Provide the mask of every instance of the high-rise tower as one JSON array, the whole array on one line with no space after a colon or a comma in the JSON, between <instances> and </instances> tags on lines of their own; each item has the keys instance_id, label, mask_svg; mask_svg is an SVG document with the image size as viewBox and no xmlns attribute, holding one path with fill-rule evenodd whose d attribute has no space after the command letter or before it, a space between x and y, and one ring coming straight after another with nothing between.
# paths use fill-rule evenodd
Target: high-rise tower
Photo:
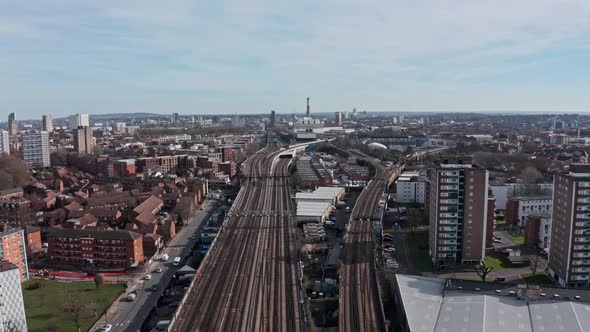
<instances>
[{"instance_id":1,"label":"high-rise tower","mask_svg":"<svg viewBox=\"0 0 590 332\"><path fill-rule=\"evenodd\" d=\"M306 117L310 117L310 106L309 101L310 103L310 99L311 98L307 97L307 104L306 113Z\"/></svg>"}]
</instances>

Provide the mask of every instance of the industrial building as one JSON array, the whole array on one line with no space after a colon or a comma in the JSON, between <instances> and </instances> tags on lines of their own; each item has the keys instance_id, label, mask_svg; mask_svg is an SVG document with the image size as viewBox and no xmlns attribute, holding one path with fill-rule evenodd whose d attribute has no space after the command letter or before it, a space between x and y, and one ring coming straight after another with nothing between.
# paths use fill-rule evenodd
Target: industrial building
<instances>
[{"instance_id":1,"label":"industrial building","mask_svg":"<svg viewBox=\"0 0 590 332\"><path fill-rule=\"evenodd\" d=\"M315 191L311 192L296 193L296 197L295 197L297 206L296 219L298 223L315 222L321 223L327 219L337 203L345 194L344 188L336 187L318 187Z\"/></svg>"},{"instance_id":2,"label":"industrial building","mask_svg":"<svg viewBox=\"0 0 590 332\"><path fill-rule=\"evenodd\" d=\"M584 291L553 288L541 288L537 286L485 283L481 282L434 278L397 274L396 279L395 300L398 325L403 332L418 331L422 332L487 331L524 331L573 331L577 332L587 331L590 327L590 303L590 292Z\"/></svg>"}]
</instances>

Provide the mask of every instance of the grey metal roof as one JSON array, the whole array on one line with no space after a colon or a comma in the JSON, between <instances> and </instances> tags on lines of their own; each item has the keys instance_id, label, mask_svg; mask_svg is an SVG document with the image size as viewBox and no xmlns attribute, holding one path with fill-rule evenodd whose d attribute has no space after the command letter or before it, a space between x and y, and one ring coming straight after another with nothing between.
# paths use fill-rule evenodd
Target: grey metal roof
<instances>
[{"instance_id":1,"label":"grey metal roof","mask_svg":"<svg viewBox=\"0 0 590 332\"><path fill-rule=\"evenodd\" d=\"M399 292L409 327L411 331L454 332L489 331L512 332L539 331L547 332L560 331L567 332L590 331L590 305L581 299L573 301L555 299L550 297L524 300L508 295L507 289L502 289L501 294L487 293L482 288L481 293L465 290L454 289L445 291L447 280L443 279L404 275L396 275ZM560 289L559 293L565 295L569 290Z\"/></svg>"}]
</instances>

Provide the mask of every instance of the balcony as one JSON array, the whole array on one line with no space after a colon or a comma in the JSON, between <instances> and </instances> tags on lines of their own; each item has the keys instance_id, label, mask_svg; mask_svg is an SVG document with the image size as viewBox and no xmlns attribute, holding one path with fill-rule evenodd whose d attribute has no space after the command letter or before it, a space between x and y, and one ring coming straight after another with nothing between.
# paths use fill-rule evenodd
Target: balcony
<instances>
[{"instance_id":1,"label":"balcony","mask_svg":"<svg viewBox=\"0 0 590 332\"><path fill-rule=\"evenodd\" d=\"M590 250L590 245L574 245L573 250Z\"/></svg>"},{"instance_id":2,"label":"balcony","mask_svg":"<svg viewBox=\"0 0 590 332\"><path fill-rule=\"evenodd\" d=\"M589 280L589 276L587 275L572 275L574 276L570 276L570 281L587 281Z\"/></svg>"},{"instance_id":3,"label":"balcony","mask_svg":"<svg viewBox=\"0 0 590 332\"><path fill-rule=\"evenodd\" d=\"M590 260L583 260L575 259L577 260L572 260L572 265L576 266L585 265L590 265Z\"/></svg>"},{"instance_id":4,"label":"balcony","mask_svg":"<svg viewBox=\"0 0 590 332\"><path fill-rule=\"evenodd\" d=\"M458 190L459 188L459 186L457 185L441 185L440 188L442 190L448 190L446 191L454 190Z\"/></svg>"},{"instance_id":5,"label":"balcony","mask_svg":"<svg viewBox=\"0 0 590 332\"><path fill-rule=\"evenodd\" d=\"M441 259L450 258L455 258L455 254L443 253L439 253L438 256L438 258L443 258Z\"/></svg>"},{"instance_id":6,"label":"balcony","mask_svg":"<svg viewBox=\"0 0 590 332\"><path fill-rule=\"evenodd\" d=\"M452 225L456 226L458 224L457 220L441 220L440 219L439 224L444 225Z\"/></svg>"},{"instance_id":7,"label":"balcony","mask_svg":"<svg viewBox=\"0 0 590 332\"><path fill-rule=\"evenodd\" d=\"M574 242L579 243L590 243L590 237L575 237Z\"/></svg>"},{"instance_id":8,"label":"balcony","mask_svg":"<svg viewBox=\"0 0 590 332\"><path fill-rule=\"evenodd\" d=\"M457 218L458 216L458 214L456 213L440 213L439 216L441 218Z\"/></svg>"},{"instance_id":9,"label":"balcony","mask_svg":"<svg viewBox=\"0 0 590 332\"><path fill-rule=\"evenodd\" d=\"M458 200L456 199L441 199L440 202L440 204L457 204L458 202Z\"/></svg>"},{"instance_id":10,"label":"balcony","mask_svg":"<svg viewBox=\"0 0 590 332\"><path fill-rule=\"evenodd\" d=\"M457 227L453 227L443 226L444 227L439 227L439 231L457 232L455 231L457 231ZM590 242L589 240L588 242Z\"/></svg>"},{"instance_id":11,"label":"balcony","mask_svg":"<svg viewBox=\"0 0 590 332\"><path fill-rule=\"evenodd\" d=\"M438 236L440 238L455 238L456 240L457 236L455 233L439 233Z\"/></svg>"},{"instance_id":12,"label":"balcony","mask_svg":"<svg viewBox=\"0 0 590 332\"><path fill-rule=\"evenodd\" d=\"M586 273L590 272L590 267L585 267L583 268L574 268L572 269L572 273Z\"/></svg>"},{"instance_id":13,"label":"balcony","mask_svg":"<svg viewBox=\"0 0 590 332\"><path fill-rule=\"evenodd\" d=\"M441 251L453 252L456 251L456 247L454 246L439 246L438 249L439 253Z\"/></svg>"},{"instance_id":14,"label":"balcony","mask_svg":"<svg viewBox=\"0 0 590 332\"><path fill-rule=\"evenodd\" d=\"M577 193L580 196L585 195L583 196L590 195L590 190L578 190Z\"/></svg>"},{"instance_id":15,"label":"balcony","mask_svg":"<svg viewBox=\"0 0 590 332\"><path fill-rule=\"evenodd\" d=\"M587 204L590 203L590 198L578 198L577 201L577 203L583 204Z\"/></svg>"},{"instance_id":16,"label":"balcony","mask_svg":"<svg viewBox=\"0 0 590 332\"><path fill-rule=\"evenodd\" d=\"M454 240L439 240L439 245L457 245L457 242Z\"/></svg>"},{"instance_id":17,"label":"balcony","mask_svg":"<svg viewBox=\"0 0 590 332\"><path fill-rule=\"evenodd\" d=\"M590 213L586 214L582 213L577 213L576 215L576 219L590 219Z\"/></svg>"},{"instance_id":18,"label":"balcony","mask_svg":"<svg viewBox=\"0 0 590 332\"><path fill-rule=\"evenodd\" d=\"M576 258L589 258L590 256L590 252L585 252L583 253L573 253L573 257Z\"/></svg>"}]
</instances>

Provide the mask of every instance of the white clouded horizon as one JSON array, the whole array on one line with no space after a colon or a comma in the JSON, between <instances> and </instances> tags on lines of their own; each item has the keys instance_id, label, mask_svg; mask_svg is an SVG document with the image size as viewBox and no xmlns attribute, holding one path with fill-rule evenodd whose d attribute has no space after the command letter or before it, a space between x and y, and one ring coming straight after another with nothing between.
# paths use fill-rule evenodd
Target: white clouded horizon
<instances>
[{"instance_id":1,"label":"white clouded horizon","mask_svg":"<svg viewBox=\"0 0 590 332\"><path fill-rule=\"evenodd\" d=\"M129 112L184 113L260 113L275 109L279 112L303 112L306 96L312 97L312 110L329 112L356 108L369 111L587 111L590 100L590 2L569 0L475 1L335 1L249 1L231 0L214 2L172 1L104 1L91 3L67 1L8 2L0 13L0 88L4 92L0 102L3 115L15 110L18 118L36 118L47 112L59 116L82 111L94 113Z\"/></svg>"}]
</instances>

